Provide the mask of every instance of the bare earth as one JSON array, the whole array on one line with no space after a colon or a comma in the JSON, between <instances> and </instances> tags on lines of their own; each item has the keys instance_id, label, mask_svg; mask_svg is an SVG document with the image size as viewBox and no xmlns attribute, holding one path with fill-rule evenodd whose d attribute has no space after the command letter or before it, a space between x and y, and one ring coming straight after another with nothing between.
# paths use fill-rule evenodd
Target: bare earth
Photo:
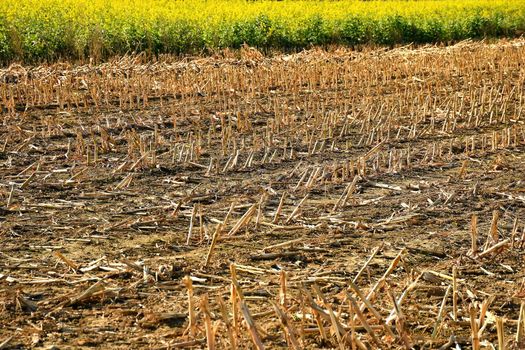
<instances>
[{"instance_id":1,"label":"bare earth","mask_svg":"<svg viewBox=\"0 0 525 350\"><path fill-rule=\"evenodd\" d=\"M0 205L0 349L55 348L154 349L193 348L274 348L405 349L491 348L501 342L511 349L524 348L525 155L525 40L490 43L465 42L449 47L350 50L346 49L317 50L268 58L249 48L215 57L178 60L169 57L152 64L128 57L98 65L13 66L0 72Z\"/></svg>"}]
</instances>

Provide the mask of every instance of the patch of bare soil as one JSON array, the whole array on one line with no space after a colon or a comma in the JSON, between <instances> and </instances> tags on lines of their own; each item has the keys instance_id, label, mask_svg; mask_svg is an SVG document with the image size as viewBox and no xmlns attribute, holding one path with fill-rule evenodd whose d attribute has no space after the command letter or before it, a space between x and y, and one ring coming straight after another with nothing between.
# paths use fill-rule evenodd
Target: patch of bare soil
<instances>
[{"instance_id":1,"label":"patch of bare soil","mask_svg":"<svg viewBox=\"0 0 525 350\"><path fill-rule=\"evenodd\" d=\"M424 349L524 347L524 299L525 129L523 117L525 77L525 41L519 40L492 44L466 42L450 47L399 48L392 50L313 50L294 55L266 58L248 47L239 54L181 60L166 58L151 64L127 57L100 65L13 66L0 72L0 203L0 349L53 348L155 349L192 348L255 348Z\"/></svg>"}]
</instances>

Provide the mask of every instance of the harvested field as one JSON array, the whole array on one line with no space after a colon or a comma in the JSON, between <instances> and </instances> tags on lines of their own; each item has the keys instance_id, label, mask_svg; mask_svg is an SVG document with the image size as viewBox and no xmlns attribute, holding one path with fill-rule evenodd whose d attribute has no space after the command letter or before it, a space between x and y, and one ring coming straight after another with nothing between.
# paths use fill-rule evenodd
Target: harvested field
<instances>
[{"instance_id":1,"label":"harvested field","mask_svg":"<svg viewBox=\"0 0 525 350\"><path fill-rule=\"evenodd\" d=\"M3 107L0 142L0 348L102 348L107 349L242 348L437 349L498 348L517 349L525 347L525 269L523 262L525 231L525 127L523 117L525 78L525 39L490 43L466 41L450 47L407 47L356 52L347 49L317 50L269 58L250 48L214 57L179 60L166 58L154 63L143 63L140 57L126 57L99 65L12 66L0 72L0 102Z\"/></svg>"}]
</instances>

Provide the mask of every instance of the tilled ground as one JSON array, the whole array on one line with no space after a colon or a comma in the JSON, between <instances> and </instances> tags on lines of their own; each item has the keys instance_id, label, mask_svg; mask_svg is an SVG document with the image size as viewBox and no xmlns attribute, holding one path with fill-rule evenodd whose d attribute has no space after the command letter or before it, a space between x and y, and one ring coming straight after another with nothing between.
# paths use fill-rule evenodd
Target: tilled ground
<instances>
[{"instance_id":1,"label":"tilled ground","mask_svg":"<svg viewBox=\"0 0 525 350\"><path fill-rule=\"evenodd\" d=\"M97 65L12 66L0 72L0 100L3 110L0 137L0 348L141 348L164 349L187 347L265 348L472 348L472 332L477 328L482 347L498 346L498 340L515 349L523 347L524 285L525 129L523 118L525 75L525 41L487 43L464 42L450 47L312 51L266 58L251 48L210 58L164 59L144 64L139 56Z\"/></svg>"}]
</instances>

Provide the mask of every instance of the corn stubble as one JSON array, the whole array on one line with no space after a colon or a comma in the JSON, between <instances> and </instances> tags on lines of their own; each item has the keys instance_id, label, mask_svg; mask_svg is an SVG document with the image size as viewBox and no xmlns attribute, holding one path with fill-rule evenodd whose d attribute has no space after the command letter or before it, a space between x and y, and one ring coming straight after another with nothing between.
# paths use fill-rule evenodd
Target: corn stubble
<instances>
[{"instance_id":1,"label":"corn stubble","mask_svg":"<svg viewBox=\"0 0 525 350\"><path fill-rule=\"evenodd\" d=\"M14 66L0 72L1 77L17 75L17 82L0 83L2 168L0 182L5 260L0 284L7 292L1 316L20 328L14 336L0 330L0 342L31 344L62 343L45 335L31 336L23 320L30 314L67 323L79 316L90 321L97 308L121 310L107 314L107 319L138 325L138 333L126 337L126 328L114 328L103 346L109 348L123 342L166 349L196 346L214 348L289 348L391 349L469 347L476 349L492 344L500 349L518 348L524 344L524 287L519 273L524 237L522 180L525 127L523 119L525 45L522 40L487 43L463 42L451 47L405 47L392 50L312 50L268 59L250 47L237 54L225 52L219 57L177 60L167 57L155 63L144 63L140 57L125 57L99 65L76 66L65 64L35 67ZM21 227L26 227L29 246L19 245ZM26 265L39 273L29 275L14 267ZM81 334L96 343L89 328ZM44 293L36 303L27 295ZM74 340L63 335L62 345ZM78 244L94 247L84 252Z\"/></svg>"}]
</instances>

